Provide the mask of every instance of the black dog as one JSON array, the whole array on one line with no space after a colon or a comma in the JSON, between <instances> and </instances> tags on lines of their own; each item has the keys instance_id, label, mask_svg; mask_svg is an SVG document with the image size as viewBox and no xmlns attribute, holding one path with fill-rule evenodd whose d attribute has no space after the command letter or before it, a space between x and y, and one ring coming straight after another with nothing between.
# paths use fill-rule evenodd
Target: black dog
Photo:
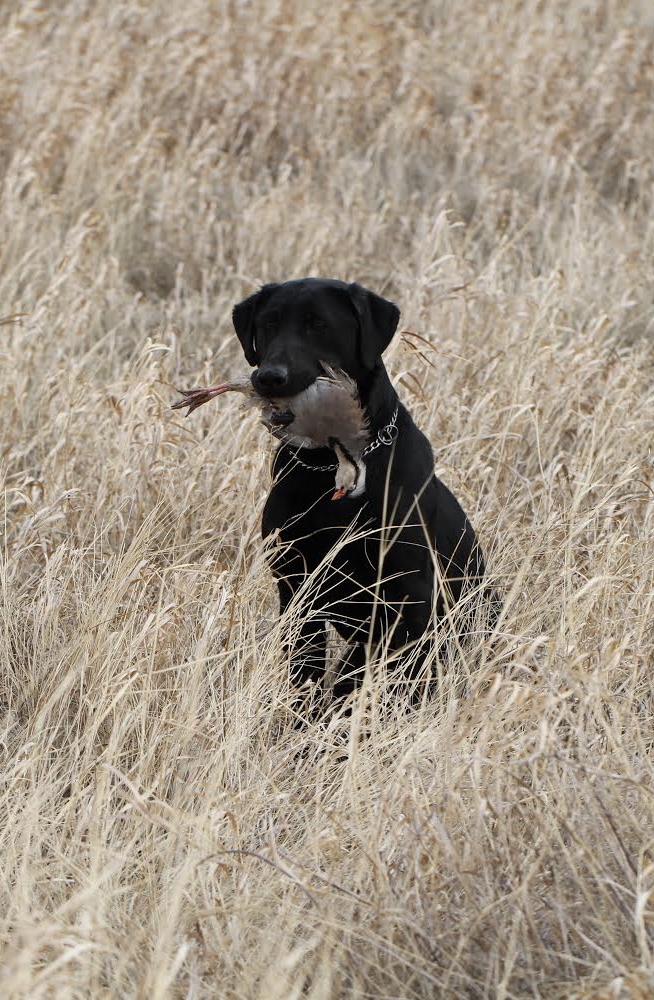
<instances>
[{"instance_id":1,"label":"black dog","mask_svg":"<svg viewBox=\"0 0 654 1000\"><path fill-rule=\"evenodd\" d=\"M345 497L333 503L335 455L329 448L293 448L283 443L276 452L273 469L274 483L263 513L263 538L280 529L271 561L283 611L311 572L316 574L303 605L303 622L291 652L292 681L300 684L309 679L320 681L325 669L327 621L352 645L338 669L335 695L346 695L358 682L365 666L367 645L384 643L387 652L398 654L410 679L419 673L431 624L458 603L467 588L478 586L484 575L483 557L472 527L455 497L435 475L432 448L394 392L381 356L395 334L400 312L394 304L354 283L311 278L268 285L233 308L233 323L248 362L257 369L252 374L253 389L263 397L290 397L308 388L328 365L354 378L369 420L370 442L364 453L366 491L356 499ZM416 656L406 656L409 649L418 646Z\"/></svg>"}]
</instances>

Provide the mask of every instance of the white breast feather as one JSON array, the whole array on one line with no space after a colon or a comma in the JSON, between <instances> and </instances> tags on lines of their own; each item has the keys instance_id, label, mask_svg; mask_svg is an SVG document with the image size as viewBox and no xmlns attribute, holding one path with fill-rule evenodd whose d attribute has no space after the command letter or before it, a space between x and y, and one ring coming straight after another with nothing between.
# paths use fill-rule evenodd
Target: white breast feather
<instances>
[{"instance_id":1,"label":"white breast feather","mask_svg":"<svg viewBox=\"0 0 654 1000\"><path fill-rule=\"evenodd\" d=\"M327 376L321 377L296 396L277 402L278 408L285 404L294 416L293 422L286 427L275 430L276 437L295 447L329 447L330 438L337 438L353 455L360 456L369 438L368 420L359 400L356 383L342 372L336 373L329 370Z\"/></svg>"}]
</instances>

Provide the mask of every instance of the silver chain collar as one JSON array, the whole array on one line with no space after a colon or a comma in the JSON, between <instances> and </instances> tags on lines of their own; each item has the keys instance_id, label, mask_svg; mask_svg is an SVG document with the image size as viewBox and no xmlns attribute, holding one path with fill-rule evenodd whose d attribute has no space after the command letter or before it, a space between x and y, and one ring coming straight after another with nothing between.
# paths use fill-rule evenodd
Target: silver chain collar
<instances>
[{"instance_id":1,"label":"silver chain collar","mask_svg":"<svg viewBox=\"0 0 654 1000\"><path fill-rule=\"evenodd\" d=\"M362 457L365 457L380 446L389 446L394 442L398 435L397 420L400 407L396 407L393 416L387 425L379 431L374 441L367 445L362 453Z\"/></svg>"},{"instance_id":2,"label":"silver chain collar","mask_svg":"<svg viewBox=\"0 0 654 1000\"><path fill-rule=\"evenodd\" d=\"M382 428L377 434L375 439L365 447L362 453L362 458L366 457L372 452L381 446L390 446L396 439L398 435L397 420L400 407L396 407L395 411L389 423ZM295 462L304 468L314 471L335 471L338 467L338 463L323 465L315 465L304 462L298 456L296 451L293 457Z\"/></svg>"}]
</instances>

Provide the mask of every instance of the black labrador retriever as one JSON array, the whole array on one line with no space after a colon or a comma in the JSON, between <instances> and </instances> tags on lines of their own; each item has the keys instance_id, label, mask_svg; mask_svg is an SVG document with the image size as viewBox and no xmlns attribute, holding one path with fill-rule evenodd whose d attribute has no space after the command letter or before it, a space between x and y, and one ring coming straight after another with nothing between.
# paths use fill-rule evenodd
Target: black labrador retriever
<instances>
[{"instance_id":1,"label":"black labrador retriever","mask_svg":"<svg viewBox=\"0 0 654 1000\"><path fill-rule=\"evenodd\" d=\"M254 390L263 397L290 398L314 383L326 366L343 371L354 380L369 422L369 443L364 452L365 490L360 497L346 496L333 503L335 455L329 448L296 448L281 444L273 462L273 485L263 513L263 538L279 531L270 559L277 580L282 612L313 573L302 599L302 620L290 652L292 680L299 685L309 680L320 681L325 671L327 621L350 645L336 673L335 696L346 696L360 681L369 647L381 648L402 663L409 681L419 676L433 623L459 602L467 589L478 587L484 575L483 557L470 522L450 490L435 476L432 448L394 391L381 356L395 333L399 318L397 306L363 287L336 280L309 278L268 285L235 306L232 321L248 362L256 368L251 377Z\"/></svg>"}]
</instances>

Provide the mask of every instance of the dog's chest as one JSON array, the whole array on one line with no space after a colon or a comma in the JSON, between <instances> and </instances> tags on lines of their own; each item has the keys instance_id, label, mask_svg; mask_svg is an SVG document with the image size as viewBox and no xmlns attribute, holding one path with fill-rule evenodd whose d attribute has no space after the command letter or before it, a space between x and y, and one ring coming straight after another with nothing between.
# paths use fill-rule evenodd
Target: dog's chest
<instances>
[{"instance_id":1,"label":"dog's chest","mask_svg":"<svg viewBox=\"0 0 654 1000\"><path fill-rule=\"evenodd\" d=\"M365 495L354 498L346 497L336 500L331 499L334 493L334 475L332 471L318 471L296 468L283 475L274 483L264 509L263 520L263 530L264 536L278 529L282 542L299 542L302 550L308 552L328 549L337 544L340 538L371 522L370 512Z\"/></svg>"},{"instance_id":2,"label":"dog's chest","mask_svg":"<svg viewBox=\"0 0 654 1000\"><path fill-rule=\"evenodd\" d=\"M338 573L338 593L343 596L374 584L379 557L379 533L365 498L331 500L331 486L328 482L326 491L316 497L312 490L292 493L292 497L282 495L274 487L267 502L263 520L265 535L276 531L275 549L293 564L299 555L302 575L308 575L317 570L322 575L326 571L330 580L335 569Z\"/></svg>"}]
</instances>

